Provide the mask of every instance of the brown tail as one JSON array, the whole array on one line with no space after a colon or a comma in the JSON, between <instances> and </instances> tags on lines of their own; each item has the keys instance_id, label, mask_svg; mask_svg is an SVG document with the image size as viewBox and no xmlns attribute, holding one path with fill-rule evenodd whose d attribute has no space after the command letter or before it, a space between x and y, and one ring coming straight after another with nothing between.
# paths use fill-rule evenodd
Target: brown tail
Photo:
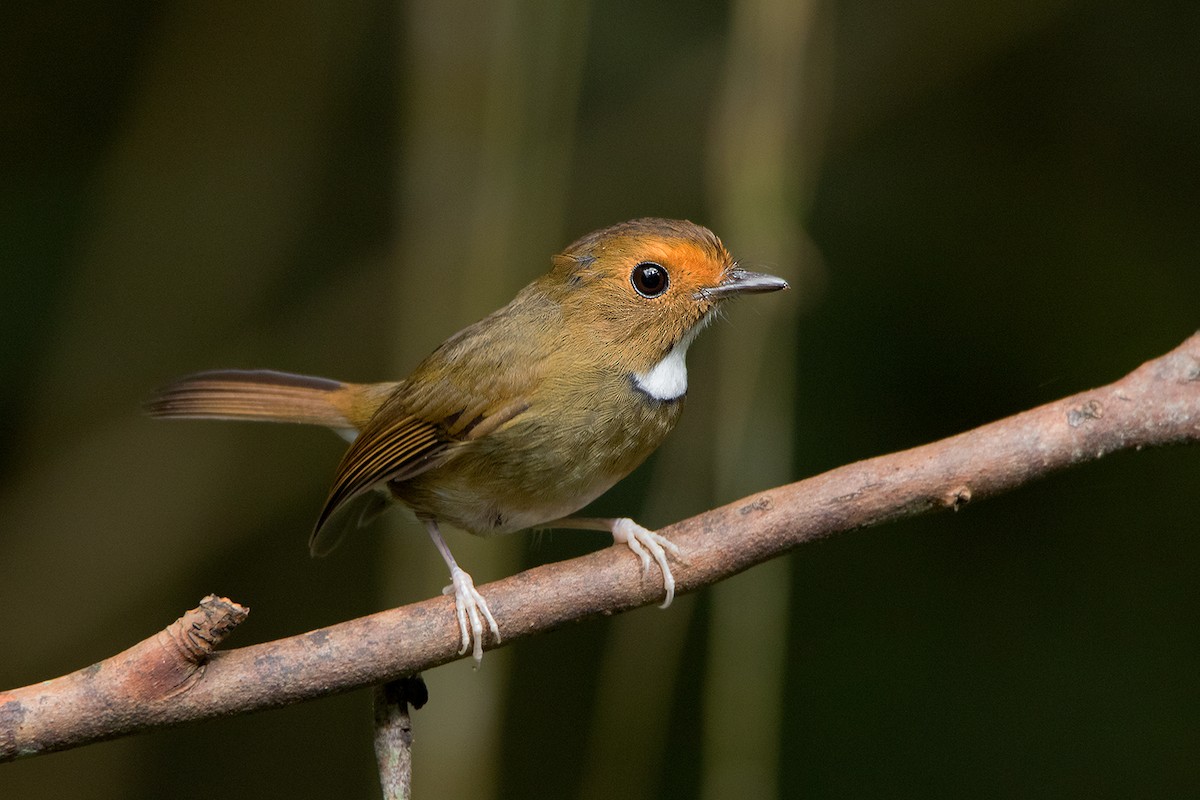
<instances>
[{"instance_id":1,"label":"brown tail","mask_svg":"<svg viewBox=\"0 0 1200 800\"><path fill-rule=\"evenodd\" d=\"M343 431L355 431L364 425L387 392L389 385L349 384L327 379L265 370L227 370L200 373L186 377L161 389L145 406L151 416L162 418L234 419L315 424Z\"/></svg>"}]
</instances>

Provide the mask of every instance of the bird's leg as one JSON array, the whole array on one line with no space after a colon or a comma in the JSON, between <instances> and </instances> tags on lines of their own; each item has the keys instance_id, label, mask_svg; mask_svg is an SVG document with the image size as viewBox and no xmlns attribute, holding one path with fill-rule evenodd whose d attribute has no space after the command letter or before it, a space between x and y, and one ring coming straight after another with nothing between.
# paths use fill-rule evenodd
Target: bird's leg
<instances>
[{"instance_id":1,"label":"bird's leg","mask_svg":"<svg viewBox=\"0 0 1200 800\"><path fill-rule=\"evenodd\" d=\"M458 566L441 534L436 520L424 519L423 521L430 536L449 568L452 583L443 589L443 594L454 595L462 645L458 652L464 654L473 641L473 657L477 665L482 661L483 618L487 622L496 642L501 642L499 629L485 599L475 588L471 576Z\"/></svg>"},{"instance_id":2,"label":"bird's leg","mask_svg":"<svg viewBox=\"0 0 1200 800\"><path fill-rule=\"evenodd\" d=\"M644 574L649 572L651 557L657 563L662 574L666 600L659 606L666 609L674 599L675 581L668 563L667 554L677 557L681 554L679 548L665 537L640 525L630 518L578 518L571 517L548 522L542 528L565 528L606 531L612 535L615 544L624 544L641 559Z\"/></svg>"}]
</instances>

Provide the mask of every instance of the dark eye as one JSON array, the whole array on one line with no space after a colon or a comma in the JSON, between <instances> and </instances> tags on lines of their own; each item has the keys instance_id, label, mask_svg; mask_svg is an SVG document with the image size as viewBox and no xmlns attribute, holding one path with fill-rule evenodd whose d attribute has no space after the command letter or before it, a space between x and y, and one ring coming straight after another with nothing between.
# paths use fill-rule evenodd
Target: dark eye
<instances>
[{"instance_id":1,"label":"dark eye","mask_svg":"<svg viewBox=\"0 0 1200 800\"><path fill-rule=\"evenodd\" d=\"M632 284L636 291L644 297L651 298L659 296L668 289L669 279L666 269L658 263L648 261L637 264L633 269L630 278Z\"/></svg>"}]
</instances>

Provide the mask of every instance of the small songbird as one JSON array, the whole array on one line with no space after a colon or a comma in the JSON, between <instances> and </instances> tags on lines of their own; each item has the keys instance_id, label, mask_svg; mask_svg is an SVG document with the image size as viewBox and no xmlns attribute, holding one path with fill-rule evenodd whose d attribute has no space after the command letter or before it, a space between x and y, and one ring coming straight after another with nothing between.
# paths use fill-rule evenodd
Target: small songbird
<instances>
[{"instance_id":1,"label":"small songbird","mask_svg":"<svg viewBox=\"0 0 1200 800\"><path fill-rule=\"evenodd\" d=\"M585 235L552 260L552 270L523 288L508 305L450 337L400 382L357 384L271 371L213 371L186 377L160 390L147 406L150 415L166 418L248 419L328 426L351 440L309 542L314 556L329 553L349 530L366 524L395 500L405 504L421 520L449 568L463 653L472 645L476 662L482 658L484 620L497 643L501 633L485 599L453 558L439 528L443 522L484 536L537 527L605 530L640 557L645 573L654 559L663 577L666 608L673 598L675 584L667 557L679 553L674 543L626 518L568 518L633 470L658 446L679 418L687 388L686 351L725 299L788 288L783 279L742 269L711 231L690 222L644 217Z\"/></svg>"}]
</instances>

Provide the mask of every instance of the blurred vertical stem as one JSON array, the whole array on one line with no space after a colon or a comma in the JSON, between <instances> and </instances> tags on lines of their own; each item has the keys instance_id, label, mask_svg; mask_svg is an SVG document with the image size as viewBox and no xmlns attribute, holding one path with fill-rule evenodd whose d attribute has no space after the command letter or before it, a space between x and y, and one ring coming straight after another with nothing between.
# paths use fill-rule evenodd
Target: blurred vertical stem
<instances>
[{"instance_id":1,"label":"blurred vertical stem","mask_svg":"<svg viewBox=\"0 0 1200 800\"><path fill-rule=\"evenodd\" d=\"M483 6L462 0L411 0L401 15L400 112L395 260L398 276L395 361L397 374L403 374L447 336L507 302L518 288L546 268L549 254L562 244L560 210L564 207L587 19L586 3L521 3L512 0ZM490 652L477 672L460 662L426 676L436 701L422 723L422 757L414 768L418 796L491 798L498 788L501 703L511 653ZM413 591L432 594L446 582L445 566L409 519L399 535L388 537L389 600L413 599ZM447 536L459 562L481 583L514 572L520 566L518 541L483 541L450 531Z\"/></svg>"},{"instance_id":2,"label":"blurred vertical stem","mask_svg":"<svg viewBox=\"0 0 1200 800\"><path fill-rule=\"evenodd\" d=\"M411 796L413 731L412 710L421 708L428 701L428 691L420 675L396 679L378 687L374 691L375 732L375 751L384 800L409 800Z\"/></svg>"},{"instance_id":3,"label":"blurred vertical stem","mask_svg":"<svg viewBox=\"0 0 1200 800\"><path fill-rule=\"evenodd\" d=\"M718 230L735 253L758 268L757 258L771 258L769 271L786 275L797 291L737 317L736 334L718 337L720 423L709 426L714 433L714 486L718 502L791 479L795 398L794 333L799 303L814 282L800 225L813 158L802 133L802 115L813 112L804 81L815 3L790 0L738 0L734 4L722 89L712 132L710 187ZM707 798L774 798L778 792L779 748L787 651L786 638L790 580L787 560L777 560L713 588L709 643L704 686L702 795Z\"/></svg>"}]
</instances>

